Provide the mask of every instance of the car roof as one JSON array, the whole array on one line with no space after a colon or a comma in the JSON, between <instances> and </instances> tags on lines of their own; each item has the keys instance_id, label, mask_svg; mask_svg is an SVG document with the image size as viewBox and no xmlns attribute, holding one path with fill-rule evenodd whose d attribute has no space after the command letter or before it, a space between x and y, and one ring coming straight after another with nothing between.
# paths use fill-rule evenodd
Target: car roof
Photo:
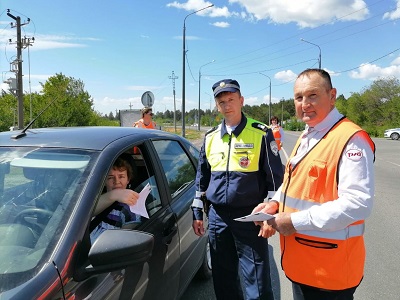
<instances>
[{"instance_id":1,"label":"car roof","mask_svg":"<svg viewBox=\"0 0 400 300\"><path fill-rule=\"evenodd\" d=\"M102 150L109 144L114 141L128 136L132 136L132 142L139 141L151 138L156 138L183 139L183 137L160 130L152 130L139 128L110 126L108 127L97 126L95 127L71 127L49 128L44 128L30 129L26 131L26 135L18 138L15 138L22 130L0 132L0 146L31 146L50 147L73 148L96 150Z\"/></svg>"}]
</instances>

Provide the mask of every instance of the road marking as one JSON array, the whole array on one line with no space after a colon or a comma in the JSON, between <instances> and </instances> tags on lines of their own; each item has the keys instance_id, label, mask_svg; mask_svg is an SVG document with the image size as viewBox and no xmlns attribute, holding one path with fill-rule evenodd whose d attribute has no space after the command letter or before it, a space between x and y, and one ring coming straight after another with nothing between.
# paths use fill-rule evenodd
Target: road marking
<instances>
[{"instance_id":1,"label":"road marking","mask_svg":"<svg viewBox=\"0 0 400 300\"><path fill-rule=\"evenodd\" d=\"M283 147L281 148L285 156L286 160L286 163L288 161L288 157L287 153Z\"/></svg>"},{"instance_id":2,"label":"road marking","mask_svg":"<svg viewBox=\"0 0 400 300\"><path fill-rule=\"evenodd\" d=\"M400 164L395 163L393 162L387 161L387 162L396 166L400 167Z\"/></svg>"}]
</instances>

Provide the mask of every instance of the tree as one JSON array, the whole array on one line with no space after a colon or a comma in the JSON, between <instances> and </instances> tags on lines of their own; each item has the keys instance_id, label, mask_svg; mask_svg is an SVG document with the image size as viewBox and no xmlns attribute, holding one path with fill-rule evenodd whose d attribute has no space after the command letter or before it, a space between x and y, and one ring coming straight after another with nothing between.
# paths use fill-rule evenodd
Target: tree
<instances>
[{"instance_id":1,"label":"tree","mask_svg":"<svg viewBox=\"0 0 400 300\"><path fill-rule=\"evenodd\" d=\"M77 80L71 77L67 77L60 73L48 79L45 84L41 84L43 89L43 93L40 98L40 103L36 103L36 105L40 110L36 110L36 114L46 108L46 110L39 119L35 122L37 127L72 126L86 126L91 125L94 119L93 102L89 94L84 89L84 85L81 80Z\"/></svg>"},{"instance_id":2,"label":"tree","mask_svg":"<svg viewBox=\"0 0 400 300\"><path fill-rule=\"evenodd\" d=\"M9 131L11 126L16 126L17 124L18 119L17 112L17 101L16 97L11 94L4 94L0 99L0 131Z\"/></svg>"}]
</instances>

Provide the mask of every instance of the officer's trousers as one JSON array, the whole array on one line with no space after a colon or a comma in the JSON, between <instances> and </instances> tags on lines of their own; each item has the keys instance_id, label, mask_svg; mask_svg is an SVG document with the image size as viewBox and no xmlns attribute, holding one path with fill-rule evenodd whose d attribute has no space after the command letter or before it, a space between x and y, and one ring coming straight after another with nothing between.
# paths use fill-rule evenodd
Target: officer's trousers
<instances>
[{"instance_id":1,"label":"officer's trousers","mask_svg":"<svg viewBox=\"0 0 400 300\"><path fill-rule=\"evenodd\" d=\"M242 209L222 209L211 206L209 214L209 234L211 259L214 287L215 293L218 300L223 300L227 299L231 300L242 299L250 300L255 299L263 299L274 300L271 284L268 249L268 240L258 236L260 228L252 222L241 222L235 221L232 219L251 213L252 208Z\"/></svg>"}]
</instances>

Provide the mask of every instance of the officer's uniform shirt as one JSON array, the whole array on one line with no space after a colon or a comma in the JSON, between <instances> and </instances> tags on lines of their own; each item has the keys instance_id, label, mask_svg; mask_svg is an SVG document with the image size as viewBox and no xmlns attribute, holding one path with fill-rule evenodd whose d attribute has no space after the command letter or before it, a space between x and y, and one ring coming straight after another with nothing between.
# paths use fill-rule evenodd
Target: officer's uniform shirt
<instances>
[{"instance_id":1,"label":"officer's uniform shirt","mask_svg":"<svg viewBox=\"0 0 400 300\"><path fill-rule=\"evenodd\" d=\"M267 135L263 136L260 159L262 163L259 172L261 172L259 176L263 176L264 186L266 190L265 198L271 198L275 193L275 192L281 184L283 179L282 164L279 156L277 147L271 130L268 128ZM195 220L202 220L203 216L202 211L203 205L199 199L197 201L207 188L210 181L211 175L210 166L207 160L205 152L205 138L200 152L199 159L199 167L196 180L197 189L195 199L192 205ZM239 125L232 127L226 126L225 120L218 126L221 126L221 138L226 134L232 134L239 135L246 125L247 119L242 113L242 119ZM266 125L260 123L261 127ZM235 201L236 204L243 204ZM266 175L261 175L264 171ZM265 199L259 199L262 201Z\"/></svg>"},{"instance_id":2,"label":"officer's uniform shirt","mask_svg":"<svg viewBox=\"0 0 400 300\"><path fill-rule=\"evenodd\" d=\"M355 221L366 219L370 214L373 206L374 184L374 154L368 142L357 133L348 141L339 164L338 200L330 201L318 206L314 206L307 210L296 212L291 214L291 220L296 231L304 230L314 230L333 231L343 229ZM335 107L323 121L312 128L307 126L302 136L302 140L296 154L290 162L293 166L297 164L306 153L328 132L331 127L343 117ZM356 157L348 158L345 153L351 149L356 149L362 151L362 158ZM277 201L283 200L282 185L271 200Z\"/></svg>"}]
</instances>

